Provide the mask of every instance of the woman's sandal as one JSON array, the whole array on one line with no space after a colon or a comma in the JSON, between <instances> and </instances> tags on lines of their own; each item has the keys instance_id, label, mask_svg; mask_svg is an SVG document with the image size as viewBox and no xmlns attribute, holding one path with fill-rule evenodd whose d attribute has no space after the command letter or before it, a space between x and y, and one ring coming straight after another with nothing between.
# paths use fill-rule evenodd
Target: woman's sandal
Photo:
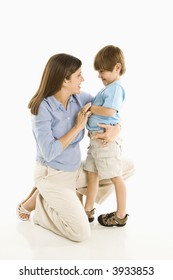
<instances>
[{"instance_id":1,"label":"woman's sandal","mask_svg":"<svg viewBox=\"0 0 173 280\"><path fill-rule=\"evenodd\" d=\"M25 221L29 220L31 212L27 210L23 207L22 203L18 205L16 210L18 218L23 221ZM23 214L26 216L24 217L20 216Z\"/></svg>"},{"instance_id":2,"label":"woman's sandal","mask_svg":"<svg viewBox=\"0 0 173 280\"><path fill-rule=\"evenodd\" d=\"M90 223L94 221L95 208L94 208L90 211L85 211L88 217L88 220Z\"/></svg>"},{"instance_id":3,"label":"woman's sandal","mask_svg":"<svg viewBox=\"0 0 173 280\"><path fill-rule=\"evenodd\" d=\"M123 219L118 218L116 214L116 212L110 212L112 213L104 214L100 215L98 218L98 222L103 226L110 227L115 226L120 227L125 226L129 215L127 213Z\"/></svg>"},{"instance_id":4,"label":"woman's sandal","mask_svg":"<svg viewBox=\"0 0 173 280\"><path fill-rule=\"evenodd\" d=\"M35 187L34 187L28 197L23 201L17 205L16 211L17 215L20 220L25 221L29 220L31 212L27 210L23 207L23 204L33 195L37 188ZM20 216L23 215L24 213L25 217Z\"/></svg>"}]
</instances>

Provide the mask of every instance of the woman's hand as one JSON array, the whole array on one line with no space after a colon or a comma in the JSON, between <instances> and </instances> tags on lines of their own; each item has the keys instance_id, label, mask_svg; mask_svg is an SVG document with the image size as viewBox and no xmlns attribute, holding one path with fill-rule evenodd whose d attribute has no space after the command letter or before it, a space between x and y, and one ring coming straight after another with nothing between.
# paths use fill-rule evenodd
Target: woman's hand
<instances>
[{"instance_id":1,"label":"woman's hand","mask_svg":"<svg viewBox=\"0 0 173 280\"><path fill-rule=\"evenodd\" d=\"M109 142L111 142L115 140L119 134L121 130L121 126L118 124L117 124L114 126L103 124L99 124L97 125L105 130L105 132L100 134L101 133L98 133L93 136L92 135L92 139L97 139L103 142L101 143L104 145L105 145Z\"/></svg>"},{"instance_id":2,"label":"woman's hand","mask_svg":"<svg viewBox=\"0 0 173 280\"><path fill-rule=\"evenodd\" d=\"M75 125L68 131L65 135L58 139L61 142L63 150L67 148L68 146L78 134L82 129L84 129L87 122L88 118L91 114L91 113L92 112L88 111L91 106L91 103L87 103L79 112L77 116Z\"/></svg>"},{"instance_id":3,"label":"woman's hand","mask_svg":"<svg viewBox=\"0 0 173 280\"><path fill-rule=\"evenodd\" d=\"M87 103L79 112L77 116L75 125L81 130L85 128L86 124L88 119L91 114L91 110L90 112L89 110L91 106L91 103Z\"/></svg>"}]
</instances>

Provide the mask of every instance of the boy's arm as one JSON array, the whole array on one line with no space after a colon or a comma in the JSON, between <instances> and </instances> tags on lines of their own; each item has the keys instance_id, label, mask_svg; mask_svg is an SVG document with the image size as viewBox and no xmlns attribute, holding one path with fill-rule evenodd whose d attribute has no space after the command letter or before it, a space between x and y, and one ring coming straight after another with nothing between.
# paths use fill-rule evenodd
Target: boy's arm
<instances>
[{"instance_id":1,"label":"boy's arm","mask_svg":"<svg viewBox=\"0 0 173 280\"><path fill-rule=\"evenodd\" d=\"M103 116L106 116L110 117L114 116L117 111L115 109L103 107L102 106L98 106L92 105L90 108L91 113Z\"/></svg>"}]
</instances>

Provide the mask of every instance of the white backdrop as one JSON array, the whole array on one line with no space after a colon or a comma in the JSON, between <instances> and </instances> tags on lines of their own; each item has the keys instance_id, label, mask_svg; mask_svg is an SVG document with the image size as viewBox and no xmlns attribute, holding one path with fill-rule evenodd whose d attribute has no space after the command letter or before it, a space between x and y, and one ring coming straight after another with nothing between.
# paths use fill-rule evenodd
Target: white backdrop
<instances>
[{"instance_id":1,"label":"white backdrop","mask_svg":"<svg viewBox=\"0 0 173 280\"><path fill-rule=\"evenodd\" d=\"M83 63L83 74L85 81L82 85L82 89L95 95L102 85L93 68L93 58L99 49L108 44L118 45L124 52L126 59L127 72L122 78L126 91L126 100L124 105L123 122L124 154L133 160L136 166L135 184L139 187L137 194L129 198L131 207L136 202L140 207L140 211L145 211L149 204L151 213L156 208L167 216L172 214L172 166L173 152L172 145L173 141L172 130L172 96L173 92L172 77L173 49L172 30L173 22L172 15L171 0L160 1L118 0L95 0L91 1L69 0L63 1L47 0L17 0L13 1L7 0L0 4L0 34L1 38L0 67L1 80L0 84L1 100L0 120L1 124L0 150L1 160L1 216L7 218L14 212L17 202L29 192L33 183L33 171L35 159L35 145L31 129L30 115L27 105L30 99L37 90L44 67L49 57L56 53L65 52L79 57ZM88 137L86 137L81 144L82 153L85 158Z\"/></svg>"},{"instance_id":2,"label":"white backdrop","mask_svg":"<svg viewBox=\"0 0 173 280\"><path fill-rule=\"evenodd\" d=\"M172 108L172 67L173 57L172 28L171 1L139 1L135 0L129 1L104 0L84 1L74 0L58 1L50 0L24 1L20 0L12 1L6 0L1 6L0 12L1 44L0 61L1 81L0 85L1 91L1 119L1 166L4 187L12 196L30 189L33 182L32 175L35 156L35 144L31 130L30 115L27 105L29 100L37 90L43 70L49 57L55 53L64 52L77 56L83 61L83 74L85 81L82 85L82 89L95 95L98 90L103 86L97 77L97 73L93 69L93 58L97 51L102 47L108 44L114 44L120 47L124 52L126 59L127 72L122 78L127 91L126 101L124 107L123 122L124 150L127 155L134 160L142 181L147 178L147 184L151 184L151 189L155 188L159 181L162 195L171 187L170 177L172 166ZM81 143L84 156L87 138Z\"/></svg>"}]
</instances>

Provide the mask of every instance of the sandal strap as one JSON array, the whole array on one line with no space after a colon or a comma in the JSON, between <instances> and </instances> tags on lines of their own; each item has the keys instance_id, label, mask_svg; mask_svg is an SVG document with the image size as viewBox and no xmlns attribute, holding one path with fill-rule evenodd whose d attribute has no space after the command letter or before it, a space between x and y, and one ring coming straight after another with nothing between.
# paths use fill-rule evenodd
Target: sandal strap
<instances>
[{"instance_id":1,"label":"sandal strap","mask_svg":"<svg viewBox=\"0 0 173 280\"><path fill-rule=\"evenodd\" d=\"M86 212L87 216L90 218L91 216L92 218L95 213L95 208L91 209L93 210L87 211Z\"/></svg>"},{"instance_id":2,"label":"sandal strap","mask_svg":"<svg viewBox=\"0 0 173 280\"><path fill-rule=\"evenodd\" d=\"M20 219L24 221L27 221L29 219L31 212L24 208L23 204L32 196L37 189L38 188L34 187L29 195L25 200L18 204L16 209L17 215L19 218ZM28 215L27 219L25 216L25 218L21 217L21 214Z\"/></svg>"},{"instance_id":3,"label":"sandal strap","mask_svg":"<svg viewBox=\"0 0 173 280\"><path fill-rule=\"evenodd\" d=\"M19 204L17 208L18 215L19 214L23 214L30 215L31 212L25 209L22 204Z\"/></svg>"},{"instance_id":4,"label":"sandal strap","mask_svg":"<svg viewBox=\"0 0 173 280\"><path fill-rule=\"evenodd\" d=\"M89 222L93 222L94 220L95 208L93 208L93 209L89 211L85 211L88 218L88 220Z\"/></svg>"},{"instance_id":5,"label":"sandal strap","mask_svg":"<svg viewBox=\"0 0 173 280\"><path fill-rule=\"evenodd\" d=\"M102 225L107 226L122 226L126 224L127 220L129 215L127 213L123 219L121 219L118 217L117 216L116 212L111 212L111 213L100 215L99 220Z\"/></svg>"}]
</instances>

